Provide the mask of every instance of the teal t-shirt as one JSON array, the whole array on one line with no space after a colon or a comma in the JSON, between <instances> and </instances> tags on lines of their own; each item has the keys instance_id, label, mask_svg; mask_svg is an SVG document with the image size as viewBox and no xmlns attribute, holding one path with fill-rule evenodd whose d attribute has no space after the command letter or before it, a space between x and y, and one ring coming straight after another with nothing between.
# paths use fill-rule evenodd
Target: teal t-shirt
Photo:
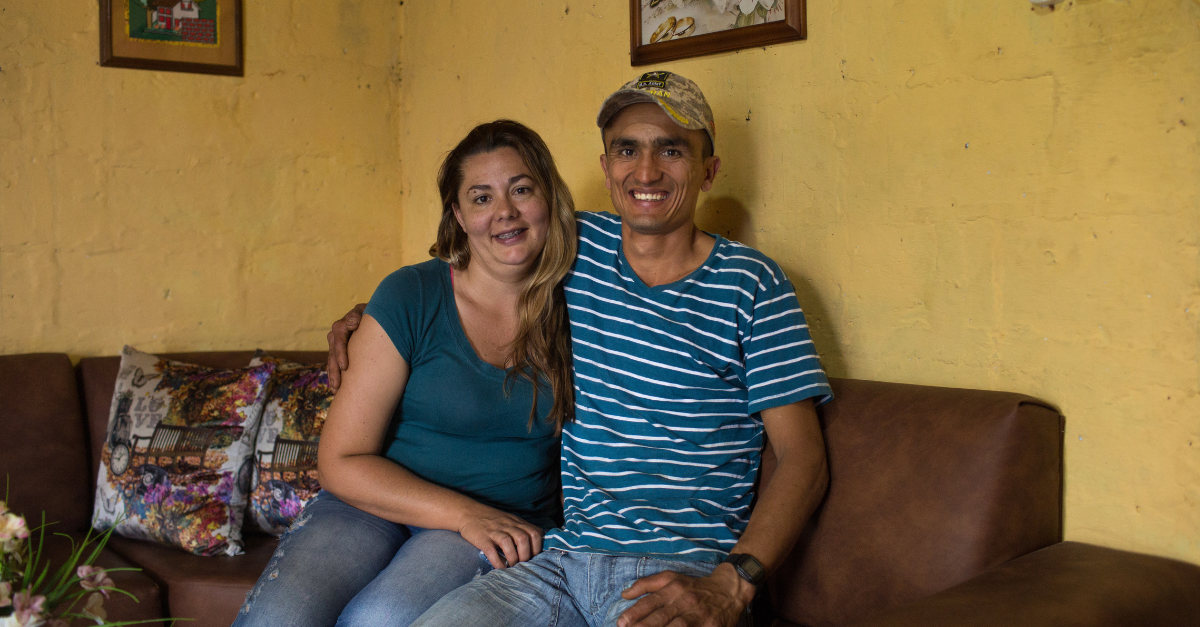
<instances>
[{"instance_id":1,"label":"teal t-shirt","mask_svg":"<svg viewBox=\"0 0 1200 627\"><path fill-rule=\"evenodd\" d=\"M554 402L547 384L538 397L539 415L530 428L529 415L534 389L527 379L518 379L505 396L505 371L480 359L465 336L456 307L448 264L439 258L397 270L381 282L365 311L380 323L412 371L386 434L382 454L425 480L452 489L545 528L555 527L561 519L559 465L560 439L545 417Z\"/></svg>"}]
</instances>

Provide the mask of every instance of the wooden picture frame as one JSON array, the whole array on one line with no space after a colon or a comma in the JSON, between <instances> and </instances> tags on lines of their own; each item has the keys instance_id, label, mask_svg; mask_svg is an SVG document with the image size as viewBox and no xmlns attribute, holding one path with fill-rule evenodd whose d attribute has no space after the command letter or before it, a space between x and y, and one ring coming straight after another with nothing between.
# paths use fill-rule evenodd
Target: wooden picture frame
<instances>
[{"instance_id":1,"label":"wooden picture frame","mask_svg":"<svg viewBox=\"0 0 1200 627\"><path fill-rule=\"evenodd\" d=\"M242 0L99 0L100 14L100 66L238 76L244 76L242 20Z\"/></svg>"},{"instance_id":2,"label":"wooden picture frame","mask_svg":"<svg viewBox=\"0 0 1200 627\"><path fill-rule=\"evenodd\" d=\"M805 39L807 32L805 0L775 0L768 9L763 0L740 2L736 0L630 0L630 29L631 65L635 66ZM752 5L751 14L740 13L742 5ZM731 20L735 25L723 26L724 20ZM659 24L652 32L646 24Z\"/></svg>"}]
</instances>

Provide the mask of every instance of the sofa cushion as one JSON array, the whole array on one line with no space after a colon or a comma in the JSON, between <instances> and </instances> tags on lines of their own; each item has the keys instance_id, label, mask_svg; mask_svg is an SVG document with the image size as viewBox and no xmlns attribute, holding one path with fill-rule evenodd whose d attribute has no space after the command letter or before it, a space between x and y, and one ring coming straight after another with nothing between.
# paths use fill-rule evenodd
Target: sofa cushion
<instances>
[{"instance_id":1,"label":"sofa cushion","mask_svg":"<svg viewBox=\"0 0 1200 627\"><path fill-rule=\"evenodd\" d=\"M25 516L31 525L38 524L44 511L47 522L56 522L55 531L82 531L89 527L91 492L84 422L77 393L71 362L65 354L0 355L0 451L0 481L7 477L9 507Z\"/></svg>"},{"instance_id":2,"label":"sofa cushion","mask_svg":"<svg viewBox=\"0 0 1200 627\"><path fill-rule=\"evenodd\" d=\"M113 538L110 545L113 550L141 567L164 588L171 617L192 619L186 623L178 623L190 627L228 627L233 621L246 595L267 566L277 546L277 539L263 535L246 536L244 554L236 556L201 557L161 545L118 537Z\"/></svg>"},{"instance_id":3,"label":"sofa cushion","mask_svg":"<svg viewBox=\"0 0 1200 627\"><path fill-rule=\"evenodd\" d=\"M1175 627L1200 624L1200 566L1164 558L1073 542L1062 542L1013 560L956 587L854 625L858 627L1006 627L1018 625L1025 627Z\"/></svg>"},{"instance_id":4,"label":"sofa cushion","mask_svg":"<svg viewBox=\"0 0 1200 627\"><path fill-rule=\"evenodd\" d=\"M279 359L264 353L251 361L252 366L267 360L276 364L258 433L255 454L255 484L250 497L246 525L277 536L285 532L305 505L314 498L320 489L317 473L316 456L320 433L334 396L323 365L308 365Z\"/></svg>"},{"instance_id":5,"label":"sofa cushion","mask_svg":"<svg viewBox=\"0 0 1200 627\"><path fill-rule=\"evenodd\" d=\"M126 346L112 401L108 434L101 454L101 468L97 484L94 526L102 530L112 528L120 535L171 544L201 555L235 555L241 552L241 529L247 494L253 473L252 460L254 443L270 377L275 368L274 363L234 370L220 370L162 359Z\"/></svg>"},{"instance_id":6,"label":"sofa cushion","mask_svg":"<svg viewBox=\"0 0 1200 627\"><path fill-rule=\"evenodd\" d=\"M108 426L110 409L116 380L120 365L121 356L83 357L78 364L79 385L82 392L91 446L91 485L95 486L100 460L101 452ZM212 351L214 352L160 353L159 356L165 359L214 368L229 369L245 367L254 356L255 351ZM279 358L308 364L325 363L327 353L315 351L271 351L271 354Z\"/></svg>"},{"instance_id":7,"label":"sofa cushion","mask_svg":"<svg viewBox=\"0 0 1200 627\"><path fill-rule=\"evenodd\" d=\"M834 400L819 409L829 457L830 484L827 495L771 588L778 618L815 627L838 626L949 588L997 565L1061 540L1061 415L1043 403L1019 394L833 379Z\"/></svg>"}]
</instances>

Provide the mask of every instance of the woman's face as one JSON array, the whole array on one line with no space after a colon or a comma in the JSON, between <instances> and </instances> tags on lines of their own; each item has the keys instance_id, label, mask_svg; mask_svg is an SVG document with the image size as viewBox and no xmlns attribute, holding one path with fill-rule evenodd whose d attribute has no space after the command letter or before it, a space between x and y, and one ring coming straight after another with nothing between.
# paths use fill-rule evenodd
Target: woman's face
<instances>
[{"instance_id":1,"label":"woman's face","mask_svg":"<svg viewBox=\"0 0 1200 627\"><path fill-rule=\"evenodd\" d=\"M549 223L549 209L545 193L536 184L523 160L513 148L505 147L472 156L463 162L463 181L453 208L457 221L467 234L472 266L478 262L492 272L507 274L514 272L528 273L545 245Z\"/></svg>"}]
</instances>

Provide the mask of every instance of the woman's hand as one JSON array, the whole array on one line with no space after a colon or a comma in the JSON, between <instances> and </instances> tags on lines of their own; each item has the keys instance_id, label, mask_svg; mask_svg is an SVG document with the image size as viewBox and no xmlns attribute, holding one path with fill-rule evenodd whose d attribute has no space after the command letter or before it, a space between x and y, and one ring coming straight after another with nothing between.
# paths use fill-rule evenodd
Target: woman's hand
<instances>
[{"instance_id":1,"label":"woman's hand","mask_svg":"<svg viewBox=\"0 0 1200 627\"><path fill-rule=\"evenodd\" d=\"M508 513L481 505L478 509L465 515L464 520L458 531L461 536L484 553L491 565L498 570L530 559L541 552L543 536L542 529Z\"/></svg>"}]
</instances>

